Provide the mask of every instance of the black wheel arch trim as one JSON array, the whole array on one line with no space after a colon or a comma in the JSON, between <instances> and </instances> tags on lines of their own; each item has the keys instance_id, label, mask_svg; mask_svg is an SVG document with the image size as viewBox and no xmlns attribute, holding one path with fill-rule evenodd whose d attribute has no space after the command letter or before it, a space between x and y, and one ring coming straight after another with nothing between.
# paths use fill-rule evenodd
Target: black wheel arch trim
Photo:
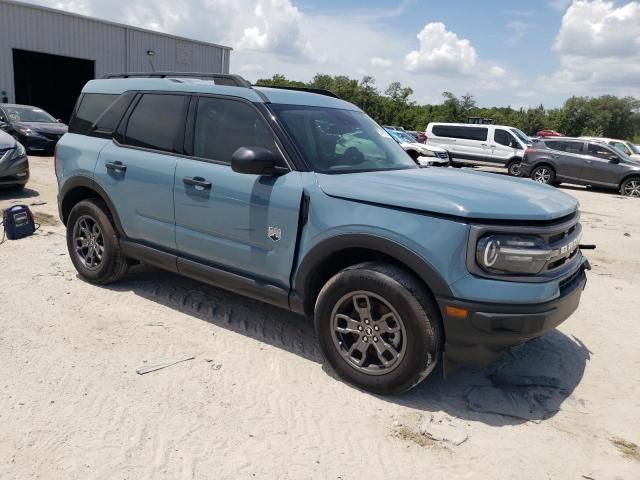
<instances>
[{"instance_id":1,"label":"black wheel arch trim","mask_svg":"<svg viewBox=\"0 0 640 480\"><path fill-rule=\"evenodd\" d=\"M86 188L94 191L105 203L109 209L113 219L118 235L122 237L126 236L117 212L114 205L106 191L90 177L82 175L78 175L68 179L60 189L58 205L59 211L59 216L62 222L66 225L67 218L64 214L63 205L65 198L74 190L78 188Z\"/></svg>"},{"instance_id":2,"label":"black wheel arch trim","mask_svg":"<svg viewBox=\"0 0 640 480\"><path fill-rule=\"evenodd\" d=\"M371 234L354 233L337 235L324 240L313 247L304 257L295 271L292 280L292 290L290 294L290 307L293 311L304 314L311 314L310 310L313 292L314 273L322 266L327 259L341 251L355 248L376 251L391 258L404 265L420 278L435 296L453 296L448 284L444 279L430 263L411 250L396 242L380 236Z\"/></svg>"}]
</instances>

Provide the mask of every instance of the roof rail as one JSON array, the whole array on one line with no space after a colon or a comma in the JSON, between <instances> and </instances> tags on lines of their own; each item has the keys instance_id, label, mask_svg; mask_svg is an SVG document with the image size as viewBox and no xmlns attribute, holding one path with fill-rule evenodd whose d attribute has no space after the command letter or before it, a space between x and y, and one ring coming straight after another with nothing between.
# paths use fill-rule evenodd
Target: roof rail
<instances>
[{"instance_id":1,"label":"roof rail","mask_svg":"<svg viewBox=\"0 0 640 480\"><path fill-rule=\"evenodd\" d=\"M215 84L220 85L234 86L251 88L250 82L238 75L230 74L208 73L184 72L172 72L163 71L159 72L136 72L116 73L108 74L103 77L104 79L125 78L177 78L181 77L185 78L206 79L214 80Z\"/></svg>"},{"instance_id":2,"label":"roof rail","mask_svg":"<svg viewBox=\"0 0 640 480\"><path fill-rule=\"evenodd\" d=\"M300 91L312 93L322 95L339 99L342 99L338 95L328 90L308 87L281 86L269 85L253 85L254 87L256 86L269 88L289 90Z\"/></svg>"}]
</instances>

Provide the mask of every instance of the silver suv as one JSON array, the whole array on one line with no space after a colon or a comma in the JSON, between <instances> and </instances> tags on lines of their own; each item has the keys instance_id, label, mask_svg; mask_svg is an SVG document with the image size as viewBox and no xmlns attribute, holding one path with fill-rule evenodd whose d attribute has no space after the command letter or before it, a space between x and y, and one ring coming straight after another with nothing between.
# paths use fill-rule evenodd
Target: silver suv
<instances>
[{"instance_id":1,"label":"silver suv","mask_svg":"<svg viewBox=\"0 0 640 480\"><path fill-rule=\"evenodd\" d=\"M622 195L640 197L640 163L632 159L617 149L598 141L570 138L553 137L539 140L532 145L525 153L522 165L522 173L540 183L556 185L564 182L581 185L589 185L619 190Z\"/></svg>"}]
</instances>

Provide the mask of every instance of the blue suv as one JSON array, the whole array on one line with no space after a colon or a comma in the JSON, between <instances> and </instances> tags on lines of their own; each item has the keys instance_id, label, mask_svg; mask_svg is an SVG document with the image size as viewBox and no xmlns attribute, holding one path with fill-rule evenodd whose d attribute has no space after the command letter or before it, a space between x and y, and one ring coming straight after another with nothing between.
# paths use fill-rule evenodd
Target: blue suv
<instances>
[{"instance_id":1,"label":"blue suv","mask_svg":"<svg viewBox=\"0 0 640 480\"><path fill-rule=\"evenodd\" d=\"M581 228L577 201L546 185L487 173L445 168L419 168L386 131L357 107L323 90L255 87L236 75L205 76L155 73L115 75L88 83L81 92L67 133L58 144L56 159L60 217L67 227L68 252L79 274L88 281L100 285L119 280L133 262L146 262L313 318L324 357L344 380L369 391L388 395L408 390L424 379L441 359L447 373L463 365L485 365L504 351L555 328L577 308L589 266L579 247Z\"/></svg>"}]
</instances>

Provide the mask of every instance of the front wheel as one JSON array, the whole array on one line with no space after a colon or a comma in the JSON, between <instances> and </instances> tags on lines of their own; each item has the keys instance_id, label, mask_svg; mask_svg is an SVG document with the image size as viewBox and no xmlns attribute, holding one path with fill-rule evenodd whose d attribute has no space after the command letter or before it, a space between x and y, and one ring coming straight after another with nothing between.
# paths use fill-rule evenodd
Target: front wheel
<instances>
[{"instance_id":1,"label":"front wheel","mask_svg":"<svg viewBox=\"0 0 640 480\"><path fill-rule=\"evenodd\" d=\"M620 188L620 194L631 197L640 197L640 177L632 178L625 180L622 184Z\"/></svg>"},{"instance_id":2,"label":"front wheel","mask_svg":"<svg viewBox=\"0 0 640 480\"><path fill-rule=\"evenodd\" d=\"M508 172L510 176L519 177L522 175L522 162L518 160L513 160L508 166Z\"/></svg>"},{"instance_id":3,"label":"front wheel","mask_svg":"<svg viewBox=\"0 0 640 480\"><path fill-rule=\"evenodd\" d=\"M315 326L321 348L328 362L345 381L370 392L381 394L397 394L410 389L422 381L433 369L439 359L442 341L440 314L431 295L418 279L402 269L392 265L369 262L346 268L330 279L322 289L317 299L315 311Z\"/></svg>"},{"instance_id":4,"label":"front wheel","mask_svg":"<svg viewBox=\"0 0 640 480\"><path fill-rule=\"evenodd\" d=\"M554 184L555 180L555 172L551 167L544 165L536 167L531 174L531 178L535 181L539 183L550 185Z\"/></svg>"}]
</instances>

